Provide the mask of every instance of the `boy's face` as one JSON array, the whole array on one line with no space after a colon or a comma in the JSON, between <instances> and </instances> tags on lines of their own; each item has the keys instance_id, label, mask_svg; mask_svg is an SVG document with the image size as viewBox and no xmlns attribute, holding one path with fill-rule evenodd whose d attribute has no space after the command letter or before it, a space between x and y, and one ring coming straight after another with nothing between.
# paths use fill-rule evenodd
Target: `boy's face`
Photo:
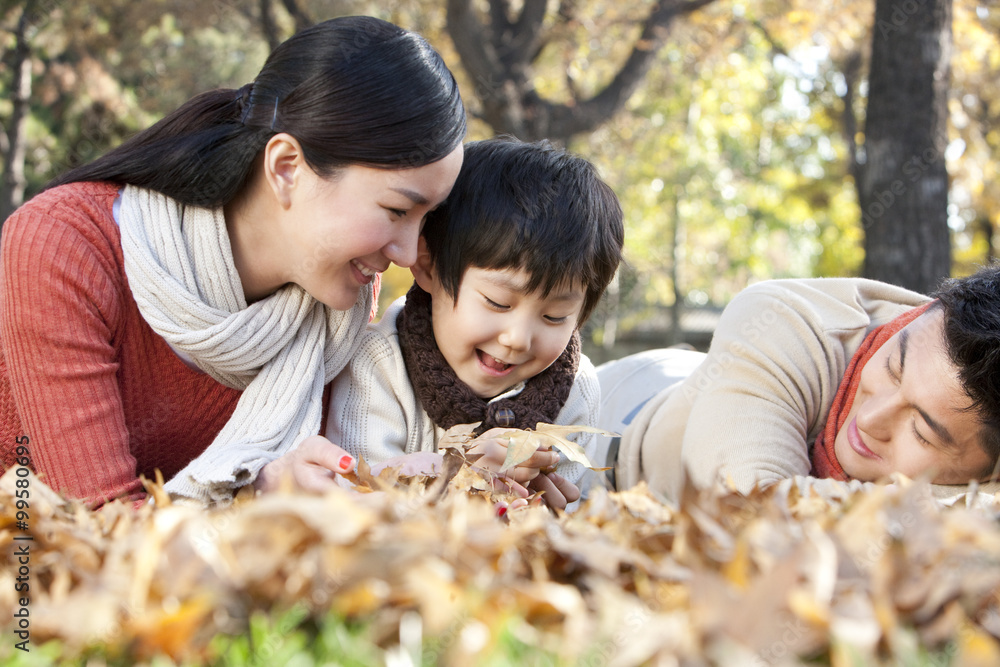
<instances>
[{"instance_id":1,"label":"boy's face","mask_svg":"<svg viewBox=\"0 0 1000 667\"><path fill-rule=\"evenodd\" d=\"M845 423L836 436L835 450L838 461L849 476L865 481L875 481L898 471L912 478L926 472L932 473L931 481L940 484L963 484L979 478L990 461L979 443L981 426L975 414L965 409L972 403L960 383L957 367L950 360L943 338L943 311L933 309L920 316L883 344L864 366L854 401Z\"/></svg>"},{"instance_id":2,"label":"boy's face","mask_svg":"<svg viewBox=\"0 0 1000 667\"><path fill-rule=\"evenodd\" d=\"M439 281L432 277L421 285L432 296L432 325L438 347L453 370L480 398L489 399L543 371L562 354L576 328L585 297L585 288L580 284L559 286L544 298L538 292L526 293L524 286L529 282L525 271L511 269L499 270L470 267L464 274L455 301L445 291Z\"/></svg>"}]
</instances>

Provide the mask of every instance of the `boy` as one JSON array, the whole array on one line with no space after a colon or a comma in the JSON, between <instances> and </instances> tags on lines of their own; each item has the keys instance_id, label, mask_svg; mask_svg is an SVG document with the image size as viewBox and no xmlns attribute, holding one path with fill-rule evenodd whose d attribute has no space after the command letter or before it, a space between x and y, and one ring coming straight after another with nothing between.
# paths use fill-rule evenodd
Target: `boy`
<instances>
[{"instance_id":1,"label":"boy","mask_svg":"<svg viewBox=\"0 0 1000 667\"><path fill-rule=\"evenodd\" d=\"M447 202L428 215L413 272L415 283L406 296L392 304L378 324L371 325L358 353L333 384L327 436L352 454L374 465L404 454L436 452L439 439L451 425L480 422L479 433L495 428L534 428L538 422L595 426L601 396L594 366L580 353L579 330L598 302L621 261L624 233L622 210L614 193L599 177L590 162L544 143L523 143L509 138L468 143L462 170ZM579 497L578 484L586 468L566 461L552 474L537 470L559 462L558 454L541 450L508 475L516 482L544 492L543 498L552 507L562 508ZM504 460L505 448L494 439L479 445L479 466L497 471Z\"/></svg>"}]
</instances>

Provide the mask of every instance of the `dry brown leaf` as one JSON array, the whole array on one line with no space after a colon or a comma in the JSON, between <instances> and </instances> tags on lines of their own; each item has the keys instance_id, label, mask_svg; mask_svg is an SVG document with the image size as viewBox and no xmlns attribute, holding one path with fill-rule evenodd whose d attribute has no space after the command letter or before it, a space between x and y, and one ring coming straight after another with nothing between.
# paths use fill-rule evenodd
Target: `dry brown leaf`
<instances>
[{"instance_id":1,"label":"dry brown leaf","mask_svg":"<svg viewBox=\"0 0 1000 667\"><path fill-rule=\"evenodd\" d=\"M701 493L690 487L679 504L664 504L642 486L618 493L596 490L575 513L555 515L541 506L517 510L498 520L493 503L512 498L495 477L473 467L463 453L473 431L456 430L438 476L373 475L360 461L353 489L338 488L323 496L281 492L246 499L223 511L162 502L139 508L119 501L96 512L58 497L35 477L30 482L39 502L26 534L17 528L11 477L0 478L0 545L8 555L0 563L0 613L10 620L17 607L15 537L32 537L32 641L59 638L70 653L101 642L126 660L160 652L175 656L200 656L213 632L240 632L239 621L256 609L285 609L298 604L309 614L340 613L369 622L381 646L398 642L400 619L417 612L427 636L457 637L440 652L440 665L466 665L484 661L504 629L530 645L557 652L568 664L599 658L602 664L795 664L819 654L831 664L890 664L920 642L930 650L955 639L958 664L990 664L997 656L1000 627L1000 527L989 510L938 506L920 481L866 492L838 489L821 496L795 484L774 485L742 496L724 488Z\"/></svg>"}]
</instances>

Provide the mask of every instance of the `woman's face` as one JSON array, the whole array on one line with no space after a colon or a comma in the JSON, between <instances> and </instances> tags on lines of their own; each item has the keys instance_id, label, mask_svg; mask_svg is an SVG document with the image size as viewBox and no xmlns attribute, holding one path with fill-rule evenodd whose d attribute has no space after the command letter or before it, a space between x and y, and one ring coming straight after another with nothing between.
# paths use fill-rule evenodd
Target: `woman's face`
<instances>
[{"instance_id":1,"label":"woman's face","mask_svg":"<svg viewBox=\"0 0 1000 667\"><path fill-rule=\"evenodd\" d=\"M849 476L864 481L875 481L898 471L912 478L930 472L932 482L940 484L964 484L973 479L980 479L990 460L980 445L981 426L974 412L967 410L971 402L960 382L957 369L950 359L943 338L943 311L931 309L914 320L882 345L863 368L856 395L846 421L836 436L835 450L838 461Z\"/></svg>"},{"instance_id":2,"label":"woman's face","mask_svg":"<svg viewBox=\"0 0 1000 667\"><path fill-rule=\"evenodd\" d=\"M463 149L459 145L452 153L438 161L421 167L402 169L383 169L352 165L341 170L332 178L323 178L306 168L292 205L288 208L290 223L286 227L292 237L286 257L289 265L283 268L287 282L297 283L317 300L332 308L349 310L357 300L359 289L372 281L374 275L387 269L391 261L402 267L410 267L416 259L418 240L426 214L440 204L448 195L456 179L463 161Z\"/></svg>"}]
</instances>

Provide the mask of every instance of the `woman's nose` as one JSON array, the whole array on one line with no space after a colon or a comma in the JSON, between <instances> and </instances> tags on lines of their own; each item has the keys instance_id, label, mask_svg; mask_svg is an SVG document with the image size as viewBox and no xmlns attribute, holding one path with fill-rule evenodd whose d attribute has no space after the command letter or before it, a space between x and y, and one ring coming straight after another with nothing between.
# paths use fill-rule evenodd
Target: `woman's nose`
<instances>
[{"instance_id":1,"label":"woman's nose","mask_svg":"<svg viewBox=\"0 0 1000 667\"><path fill-rule=\"evenodd\" d=\"M384 248L383 252L390 261L403 268L410 268L416 261L418 250L418 239L423 225L415 222L401 225L399 231Z\"/></svg>"}]
</instances>

